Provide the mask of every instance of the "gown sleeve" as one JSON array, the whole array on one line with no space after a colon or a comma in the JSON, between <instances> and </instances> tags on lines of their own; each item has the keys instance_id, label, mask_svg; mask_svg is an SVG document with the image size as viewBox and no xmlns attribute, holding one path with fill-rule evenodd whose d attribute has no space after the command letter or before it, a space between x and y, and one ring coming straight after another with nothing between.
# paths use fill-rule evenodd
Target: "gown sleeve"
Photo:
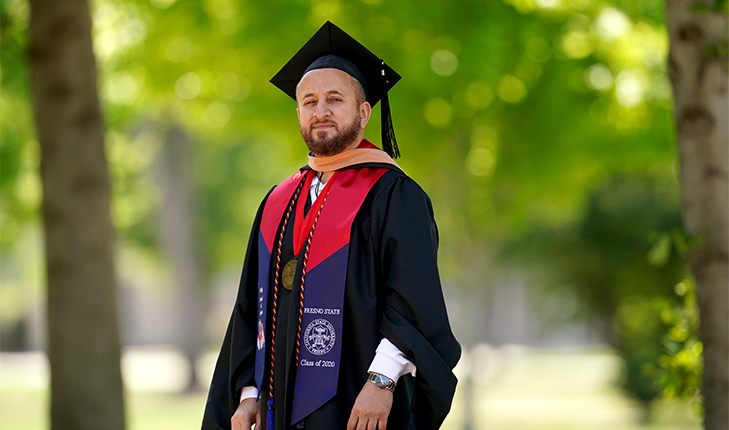
<instances>
[{"instance_id":1,"label":"gown sleeve","mask_svg":"<svg viewBox=\"0 0 729 430\"><path fill-rule=\"evenodd\" d=\"M267 195L257 212L249 238L236 300L229 322L213 375L207 399L201 430L229 430L231 426L231 417L239 405L240 393L244 386L256 386L254 375L255 370L257 297L258 265L258 257L257 253L260 224Z\"/></svg>"},{"instance_id":2,"label":"gown sleeve","mask_svg":"<svg viewBox=\"0 0 729 430\"><path fill-rule=\"evenodd\" d=\"M380 329L382 336L388 339L408 357L417 368L415 397L413 401L413 414L416 429L438 429L449 412L457 381L452 371L460 357L461 349L451 330L446 311L437 265L438 232L433 215L432 205L427 195L415 182L405 176L398 179L387 195L384 205L387 209L383 215L381 237L381 267L386 297Z\"/></svg>"}]
</instances>

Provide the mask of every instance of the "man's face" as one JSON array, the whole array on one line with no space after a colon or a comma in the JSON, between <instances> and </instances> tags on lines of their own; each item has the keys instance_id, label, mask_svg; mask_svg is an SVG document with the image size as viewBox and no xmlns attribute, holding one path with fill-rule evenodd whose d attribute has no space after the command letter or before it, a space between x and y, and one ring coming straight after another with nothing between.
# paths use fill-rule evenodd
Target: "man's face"
<instances>
[{"instance_id":1,"label":"man's face","mask_svg":"<svg viewBox=\"0 0 729 430\"><path fill-rule=\"evenodd\" d=\"M362 138L364 128L369 118L370 108L368 102L357 103L356 81L346 73L337 69L317 69L306 73L299 83L296 92L298 105L297 109L301 134L309 149L315 156L332 156L357 145Z\"/></svg>"}]
</instances>

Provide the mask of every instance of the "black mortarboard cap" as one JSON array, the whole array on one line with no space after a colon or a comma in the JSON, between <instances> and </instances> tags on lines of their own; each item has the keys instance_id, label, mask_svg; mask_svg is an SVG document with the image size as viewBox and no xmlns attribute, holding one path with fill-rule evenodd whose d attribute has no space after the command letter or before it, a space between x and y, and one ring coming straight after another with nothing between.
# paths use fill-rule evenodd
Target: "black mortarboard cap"
<instances>
[{"instance_id":1,"label":"black mortarboard cap","mask_svg":"<svg viewBox=\"0 0 729 430\"><path fill-rule=\"evenodd\" d=\"M307 71L315 69L332 67L345 71L360 82L365 90L367 100L372 107L382 100L381 110L382 114L382 147L392 158L396 158L400 155L393 129L388 96L388 91L402 78L382 60L357 41L328 20L271 80L273 84L295 100L296 96L296 86Z\"/></svg>"}]
</instances>

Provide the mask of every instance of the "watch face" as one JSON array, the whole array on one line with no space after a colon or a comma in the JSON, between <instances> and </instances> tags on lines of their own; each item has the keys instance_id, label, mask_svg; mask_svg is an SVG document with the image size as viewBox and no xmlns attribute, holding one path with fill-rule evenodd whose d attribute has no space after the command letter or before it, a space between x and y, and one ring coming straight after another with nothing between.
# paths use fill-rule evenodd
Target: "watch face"
<instances>
[{"instance_id":1,"label":"watch face","mask_svg":"<svg viewBox=\"0 0 729 430\"><path fill-rule=\"evenodd\" d=\"M379 374L369 374L371 375L367 378L376 385L378 389L387 389L391 391L394 389L395 383L389 378L383 375Z\"/></svg>"}]
</instances>

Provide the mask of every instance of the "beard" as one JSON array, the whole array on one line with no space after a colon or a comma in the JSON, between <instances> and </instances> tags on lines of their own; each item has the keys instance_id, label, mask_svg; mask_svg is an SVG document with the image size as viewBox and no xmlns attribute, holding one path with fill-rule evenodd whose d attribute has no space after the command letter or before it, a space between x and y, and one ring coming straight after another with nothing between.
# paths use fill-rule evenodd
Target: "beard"
<instances>
[{"instance_id":1,"label":"beard","mask_svg":"<svg viewBox=\"0 0 729 430\"><path fill-rule=\"evenodd\" d=\"M331 123L338 129L336 123L329 121L324 121L312 122L308 128L300 127L301 134L309 150L316 156L324 157L339 154L352 144L359 135L361 123L361 117L358 112L356 116L351 123L347 124L335 135L327 138L326 131L312 132L312 127L317 124L326 123Z\"/></svg>"}]
</instances>

